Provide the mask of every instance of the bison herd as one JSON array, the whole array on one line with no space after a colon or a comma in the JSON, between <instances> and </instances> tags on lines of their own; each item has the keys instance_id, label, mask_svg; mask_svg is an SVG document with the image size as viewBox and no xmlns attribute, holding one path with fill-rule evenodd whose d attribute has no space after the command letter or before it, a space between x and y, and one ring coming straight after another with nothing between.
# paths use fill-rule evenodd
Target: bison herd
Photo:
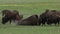
<instances>
[{"instance_id":1,"label":"bison herd","mask_svg":"<svg viewBox=\"0 0 60 34\"><path fill-rule=\"evenodd\" d=\"M57 23L59 27L60 17L60 11L54 10L50 10L46 9L45 12L39 15L36 14L32 15L29 17L25 19L23 19L23 15L20 15L18 11L16 10L11 11L9 10L3 10L2 13L2 17L3 15L2 20L2 24L6 24L9 20L10 21L10 25L12 21L15 21L13 22L18 21L17 24L20 25L42 25L42 26L47 24L48 25L53 25L51 24L57 25Z\"/></svg>"}]
</instances>

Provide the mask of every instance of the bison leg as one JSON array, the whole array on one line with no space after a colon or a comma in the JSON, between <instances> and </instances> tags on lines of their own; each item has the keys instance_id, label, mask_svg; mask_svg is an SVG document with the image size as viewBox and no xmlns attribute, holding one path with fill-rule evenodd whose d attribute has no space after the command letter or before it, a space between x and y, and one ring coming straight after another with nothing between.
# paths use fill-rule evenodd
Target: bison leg
<instances>
[{"instance_id":1,"label":"bison leg","mask_svg":"<svg viewBox=\"0 0 60 34\"><path fill-rule=\"evenodd\" d=\"M41 22L36 23L38 24L39 27L41 24Z\"/></svg>"},{"instance_id":2,"label":"bison leg","mask_svg":"<svg viewBox=\"0 0 60 34\"><path fill-rule=\"evenodd\" d=\"M11 21L10 19L10 23L11 25Z\"/></svg>"},{"instance_id":3,"label":"bison leg","mask_svg":"<svg viewBox=\"0 0 60 34\"><path fill-rule=\"evenodd\" d=\"M59 23L58 21L58 25L59 27Z\"/></svg>"},{"instance_id":4,"label":"bison leg","mask_svg":"<svg viewBox=\"0 0 60 34\"><path fill-rule=\"evenodd\" d=\"M45 22L42 22L42 26L45 26Z\"/></svg>"},{"instance_id":5,"label":"bison leg","mask_svg":"<svg viewBox=\"0 0 60 34\"><path fill-rule=\"evenodd\" d=\"M59 21L57 22L58 24L59 27Z\"/></svg>"},{"instance_id":6,"label":"bison leg","mask_svg":"<svg viewBox=\"0 0 60 34\"><path fill-rule=\"evenodd\" d=\"M48 21L47 20L47 24L51 26L52 22Z\"/></svg>"},{"instance_id":7,"label":"bison leg","mask_svg":"<svg viewBox=\"0 0 60 34\"><path fill-rule=\"evenodd\" d=\"M42 26L45 26L45 23L43 23Z\"/></svg>"}]
</instances>

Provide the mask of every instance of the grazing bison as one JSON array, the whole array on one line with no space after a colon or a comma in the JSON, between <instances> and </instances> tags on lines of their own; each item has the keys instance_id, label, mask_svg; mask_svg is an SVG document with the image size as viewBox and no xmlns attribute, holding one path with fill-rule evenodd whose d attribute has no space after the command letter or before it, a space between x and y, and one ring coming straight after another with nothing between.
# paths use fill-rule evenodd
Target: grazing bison
<instances>
[{"instance_id":1,"label":"grazing bison","mask_svg":"<svg viewBox=\"0 0 60 34\"><path fill-rule=\"evenodd\" d=\"M46 20L47 22L48 15L47 17L47 12L49 12L49 10L47 8L46 11L39 16L38 20L38 24L41 25L42 23L42 26L45 25Z\"/></svg>"},{"instance_id":2,"label":"grazing bison","mask_svg":"<svg viewBox=\"0 0 60 34\"><path fill-rule=\"evenodd\" d=\"M38 16L37 15L33 15L25 19L20 20L18 23L18 25L37 25Z\"/></svg>"},{"instance_id":3,"label":"grazing bison","mask_svg":"<svg viewBox=\"0 0 60 34\"><path fill-rule=\"evenodd\" d=\"M42 25L42 26L46 24L45 23L47 20L47 16L44 12L43 14L41 14L38 20L39 25L43 24Z\"/></svg>"},{"instance_id":4,"label":"grazing bison","mask_svg":"<svg viewBox=\"0 0 60 34\"><path fill-rule=\"evenodd\" d=\"M50 25L53 23L56 25L58 23L59 26L60 16L60 12L56 10L49 10L51 11L47 12L47 16L48 16L47 20L47 24Z\"/></svg>"},{"instance_id":5,"label":"grazing bison","mask_svg":"<svg viewBox=\"0 0 60 34\"><path fill-rule=\"evenodd\" d=\"M18 14L20 13L15 10L12 11L8 10L3 10L3 15L4 15L2 19L4 19L3 22L6 18L7 21L6 16L9 20L11 24L11 21L14 21L15 23L15 20L19 20L24 17L22 16L24 15L20 15Z\"/></svg>"},{"instance_id":6,"label":"grazing bison","mask_svg":"<svg viewBox=\"0 0 60 34\"><path fill-rule=\"evenodd\" d=\"M46 10L45 12L41 14L38 21L39 25L41 25L39 24L45 25L46 21L48 25L54 23L56 26L57 22L59 25L60 16L60 12L59 12L55 10Z\"/></svg>"},{"instance_id":7,"label":"grazing bison","mask_svg":"<svg viewBox=\"0 0 60 34\"><path fill-rule=\"evenodd\" d=\"M55 12L54 14L50 15L50 16L47 21L47 24L50 25L54 23L56 26L57 22L59 26L60 16L59 12Z\"/></svg>"}]
</instances>

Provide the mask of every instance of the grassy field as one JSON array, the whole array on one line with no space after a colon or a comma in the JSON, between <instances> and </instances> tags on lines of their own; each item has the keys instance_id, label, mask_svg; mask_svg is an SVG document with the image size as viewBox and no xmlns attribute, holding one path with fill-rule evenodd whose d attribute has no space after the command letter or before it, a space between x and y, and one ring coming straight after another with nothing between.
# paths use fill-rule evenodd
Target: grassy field
<instances>
[{"instance_id":1,"label":"grassy field","mask_svg":"<svg viewBox=\"0 0 60 34\"><path fill-rule=\"evenodd\" d=\"M59 10L60 10L60 0L48 0L50 1L46 0L0 0L0 34L60 34L60 26L20 26L13 24L9 24L9 22L5 25L1 24L1 17L2 19L1 11L5 9L14 10L18 10L20 14L23 14L24 16L24 18L26 18L34 14L38 14L39 15L45 11L47 9L54 10L52 9Z\"/></svg>"}]
</instances>

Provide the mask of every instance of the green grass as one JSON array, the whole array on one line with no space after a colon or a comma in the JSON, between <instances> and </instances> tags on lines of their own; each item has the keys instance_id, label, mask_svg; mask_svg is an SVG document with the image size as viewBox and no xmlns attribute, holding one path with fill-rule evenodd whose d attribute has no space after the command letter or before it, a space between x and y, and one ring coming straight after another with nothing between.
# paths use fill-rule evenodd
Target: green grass
<instances>
[{"instance_id":1,"label":"green grass","mask_svg":"<svg viewBox=\"0 0 60 34\"><path fill-rule=\"evenodd\" d=\"M60 25L59 27L57 26L18 26L14 24L9 24L9 21L6 25L2 25L1 22L2 14L1 16L1 11L5 9L14 10L18 10L20 14L23 14L24 16L24 18L26 18L34 14L38 14L39 15L45 11L47 9L54 10L52 9L59 10L60 10L60 0L48 0L50 1L46 0L15 0L17 1L11 0L0 0L0 34L60 34Z\"/></svg>"},{"instance_id":2,"label":"green grass","mask_svg":"<svg viewBox=\"0 0 60 34\"><path fill-rule=\"evenodd\" d=\"M60 2L60 0L0 0L0 4L7 4L14 3L12 4L18 3L16 4L21 3L19 4L24 3L31 3L42 2Z\"/></svg>"},{"instance_id":3,"label":"green grass","mask_svg":"<svg viewBox=\"0 0 60 34\"><path fill-rule=\"evenodd\" d=\"M60 27L50 26L43 26L45 27L41 26L10 26L6 25L6 26L0 28L0 34L60 34Z\"/></svg>"}]
</instances>

